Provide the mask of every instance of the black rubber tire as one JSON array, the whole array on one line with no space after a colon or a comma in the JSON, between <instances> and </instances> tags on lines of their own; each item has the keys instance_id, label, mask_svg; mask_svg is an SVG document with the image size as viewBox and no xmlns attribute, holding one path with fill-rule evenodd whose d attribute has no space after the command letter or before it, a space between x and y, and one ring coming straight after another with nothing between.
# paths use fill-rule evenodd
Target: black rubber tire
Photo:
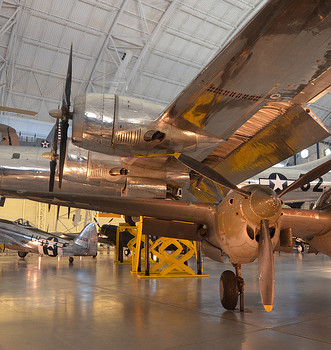
<instances>
[{"instance_id":1,"label":"black rubber tire","mask_svg":"<svg viewBox=\"0 0 331 350\"><path fill-rule=\"evenodd\" d=\"M69 257L69 263L73 263L74 259L73 257Z\"/></svg>"},{"instance_id":2,"label":"black rubber tire","mask_svg":"<svg viewBox=\"0 0 331 350\"><path fill-rule=\"evenodd\" d=\"M125 248L123 252L125 256L129 256L131 252L129 248L126 248L126 250Z\"/></svg>"},{"instance_id":3,"label":"black rubber tire","mask_svg":"<svg viewBox=\"0 0 331 350\"><path fill-rule=\"evenodd\" d=\"M23 259L27 256L28 252L20 251L18 251L18 256Z\"/></svg>"},{"instance_id":4,"label":"black rubber tire","mask_svg":"<svg viewBox=\"0 0 331 350\"><path fill-rule=\"evenodd\" d=\"M236 308L238 301L239 290L237 277L236 276L232 271L228 270L227 270L222 273L222 274L220 278L220 299L223 307L228 310L233 310Z\"/></svg>"},{"instance_id":5,"label":"black rubber tire","mask_svg":"<svg viewBox=\"0 0 331 350\"><path fill-rule=\"evenodd\" d=\"M131 226L136 226L136 223L139 222L140 218L140 216L138 221L134 220L139 217L137 217L125 216L125 222Z\"/></svg>"},{"instance_id":6,"label":"black rubber tire","mask_svg":"<svg viewBox=\"0 0 331 350\"><path fill-rule=\"evenodd\" d=\"M299 243L297 249L299 253L303 253L304 251L304 247L302 243Z\"/></svg>"}]
</instances>

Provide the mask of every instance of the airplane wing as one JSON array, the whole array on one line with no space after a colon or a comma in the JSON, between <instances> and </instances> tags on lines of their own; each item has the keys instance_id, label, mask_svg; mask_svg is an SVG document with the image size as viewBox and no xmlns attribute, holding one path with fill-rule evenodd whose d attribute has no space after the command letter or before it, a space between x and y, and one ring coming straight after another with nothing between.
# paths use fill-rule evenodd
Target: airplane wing
<instances>
[{"instance_id":1,"label":"airplane wing","mask_svg":"<svg viewBox=\"0 0 331 350\"><path fill-rule=\"evenodd\" d=\"M187 222L199 224L205 224L211 227L215 227L215 216L216 204L192 203L185 203L177 201L156 200L140 199L115 198L104 196L90 196L66 194L60 192L54 193L35 192L25 191L5 191L4 194L12 197L29 199L51 204L63 206L80 208L90 210L94 210L136 216L144 215L163 220L177 220L183 222ZM177 236L177 232L173 232L174 237L189 239L186 234L184 237ZM190 239L197 239L196 230Z\"/></svg>"},{"instance_id":2,"label":"airplane wing","mask_svg":"<svg viewBox=\"0 0 331 350\"><path fill-rule=\"evenodd\" d=\"M330 53L331 23L331 1L274 0L269 2L256 16L205 68L170 105L160 116L160 120L187 131L210 134L225 141L207 156L190 155L197 159L203 161L226 177L231 178L233 182L238 183L287 158L302 149L328 136L328 131L313 113L302 104L307 103L327 92L331 82L331 57Z\"/></svg>"},{"instance_id":3,"label":"airplane wing","mask_svg":"<svg viewBox=\"0 0 331 350\"><path fill-rule=\"evenodd\" d=\"M26 244L12 236L12 235L4 233L0 227L0 244L11 245L16 245L24 247L28 247Z\"/></svg>"}]
</instances>

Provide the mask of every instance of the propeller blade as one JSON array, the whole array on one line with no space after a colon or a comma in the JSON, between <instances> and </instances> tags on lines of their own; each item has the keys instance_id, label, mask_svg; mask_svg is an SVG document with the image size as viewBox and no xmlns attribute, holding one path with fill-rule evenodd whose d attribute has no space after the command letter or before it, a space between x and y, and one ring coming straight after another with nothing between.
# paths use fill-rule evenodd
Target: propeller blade
<instances>
[{"instance_id":1,"label":"propeller blade","mask_svg":"<svg viewBox=\"0 0 331 350\"><path fill-rule=\"evenodd\" d=\"M283 195L300 187L320 177L326 173L331 170L331 159L311 170L292 183L292 184L283 190L279 193L279 197L283 196Z\"/></svg>"},{"instance_id":2,"label":"propeller blade","mask_svg":"<svg viewBox=\"0 0 331 350\"><path fill-rule=\"evenodd\" d=\"M52 148L53 150L54 148L55 152L57 152L58 146L58 134L59 122L57 119L55 125L54 134Z\"/></svg>"},{"instance_id":3,"label":"propeller blade","mask_svg":"<svg viewBox=\"0 0 331 350\"><path fill-rule=\"evenodd\" d=\"M258 262L259 282L261 299L265 309L268 313L273 309L274 294L274 286L275 282L274 273L274 267L273 250L269 228L269 220L261 220L260 232L258 250Z\"/></svg>"},{"instance_id":4,"label":"propeller blade","mask_svg":"<svg viewBox=\"0 0 331 350\"><path fill-rule=\"evenodd\" d=\"M67 132L69 124L68 120L66 119L62 119L61 122L61 133L60 148L59 167L58 176L59 174L59 182L58 187L60 192L62 186L63 172L66 154L67 142Z\"/></svg>"},{"instance_id":5,"label":"propeller blade","mask_svg":"<svg viewBox=\"0 0 331 350\"><path fill-rule=\"evenodd\" d=\"M70 101L71 90L72 80L72 52L73 46L71 43L67 72L65 85L63 98L62 105L62 109L64 113L63 113L65 117L69 117L67 114L69 113Z\"/></svg>"},{"instance_id":6,"label":"propeller blade","mask_svg":"<svg viewBox=\"0 0 331 350\"><path fill-rule=\"evenodd\" d=\"M60 209L60 205L57 205L57 220L56 218L57 222L59 219Z\"/></svg>"},{"instance_id":7,"label":"propeller blade","mask_svg":"<svg viewBox=\"0 0 331 350\"><path fill-rule=\"evenodd\" d=\"M69 122L68 121L72 116L70 112L70 100L72 80L72 43L71 45L69 59L67 72L65 85L63 97L61 111L62 109L61 132L60 148L59 167L59 172L58 170L59 178L59 183L58 187L60 192L62 186L63 172L66 154L67 142Z\"/></svg>"},{"instance_id":8,"label":"propeller blade","mask_svg":"<svg viewBox=\"0 0 331 350\"><path fill-rule=\"evenodd\" d=\"M233 184L220 174L211 168L198 161L193 158L183 154L178 155L176 153L175 156L176 158L185 165L190 168L204 177L209 179L215 182L242 195L247 198L249 197L250 193L239 188Z\"/></svg>"},{"instance_id":9,"label":"propeller blade","mask_svg":"<svg viewBox=\"0 0 331 350\"><path fill-rule=\"evenodd\" d=\"M50 163L50 173L49 188L49 192L53 192L54 188L55 174L56 166L56 162L55 160L51 160Z\"/></svg>"},{"instance_id":10,"label":"propeller blade","mask_svg":"<svg viewBox=\"0 0 331 350\"><path fill-rule=\"evenodd\" d=\"M57 161L58 156L57 152L58 144L58 119L55 124L53 140L51 153L50 170L49 190L49 192L53 192L54 188L55 176Z\"/></svg>"},{"instance_id":11,"label":"propeller blade","mask_svg":"<svg viewBox=\"0 0 331 350\"><path fill-rule=\"evenodd\" d=\"M94 220L96 224L100 229L101 227L97 219L94 217Z\"/></svg>"}]
</instances>

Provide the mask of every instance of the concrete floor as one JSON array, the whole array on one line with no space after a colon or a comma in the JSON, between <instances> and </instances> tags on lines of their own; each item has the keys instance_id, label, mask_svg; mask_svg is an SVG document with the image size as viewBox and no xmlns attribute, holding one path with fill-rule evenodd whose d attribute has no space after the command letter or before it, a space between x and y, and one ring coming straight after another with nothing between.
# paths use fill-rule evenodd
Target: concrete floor
<instances>
[{"instance_id":1,"label":"concrete floor","mask_svg":"<svg viewBox=\"0 0 331 350\"><path fill-rule=\"evenodd\" d=\"M75 258L74 264L70 267L67 258L57 259L28 255L25 260L20 260L15 252L0 255L0 349L11 350L36 349L139 349L269 349L331 349L331 258L324 256L289 254L275 255L276 283L274 310L270 313L265 312L260 301L258 291L257 264L252 264L242 267L246 285L245 303L247 308L245 313L226 311L220 306L218 292L219 275L224 270L230 268L230 264L220 264L205 258L204 271L210 274L210 278L162 279L139 280L129 272L130 266L113 264L113 254L102 253L96 258Z\"/></svg>"}]
</instances>

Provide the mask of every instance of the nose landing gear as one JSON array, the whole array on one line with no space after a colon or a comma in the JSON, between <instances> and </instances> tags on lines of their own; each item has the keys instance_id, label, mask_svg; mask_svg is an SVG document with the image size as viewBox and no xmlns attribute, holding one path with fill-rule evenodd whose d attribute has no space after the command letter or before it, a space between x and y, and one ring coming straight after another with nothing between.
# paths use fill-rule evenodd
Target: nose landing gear
<instances>
[{"instance_id":1,"label":"nose landing gear","mask_svg":"<svg viewBox=\"0 0 331 350\"><path fill-rule=\"evenodd\" d=\"M236 308L238 301L238 296L240 296L240 311L243 312L244 310L244 281L241 275L241 264L233 264L236 270L236 274L229 270L223 272L220 278L220 297L222 305L225 309L229 310L233 310Z\"/></svg>"}]
</instances>

